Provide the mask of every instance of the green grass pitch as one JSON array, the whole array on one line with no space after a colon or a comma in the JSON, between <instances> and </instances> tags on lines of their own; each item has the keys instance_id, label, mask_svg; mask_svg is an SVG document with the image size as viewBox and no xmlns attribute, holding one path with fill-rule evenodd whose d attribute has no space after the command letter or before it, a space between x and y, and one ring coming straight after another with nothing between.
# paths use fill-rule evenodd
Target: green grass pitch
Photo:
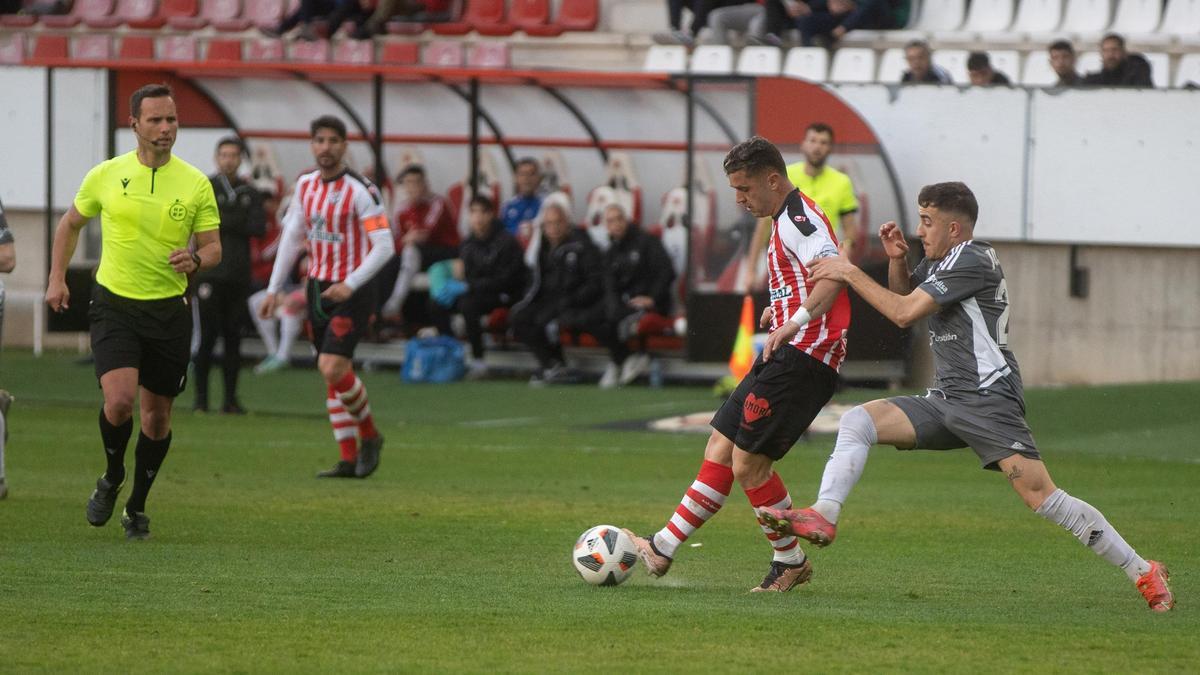
<instances>
[{"instance_id":1,"label":"green grass pitch","mask_svg":"<svg viewBox=\"0 0 1200 675\"><path fill-rule=\"evenodd\" d=\"M1128 580L1059 528L1028 512L1000 475L980 470L971 452L903 453L879 446L843 515L837 544L810 552L816 570L811 583L785 595L747 594L767 570L770 550L737 488L724 509L682 549L669 576L655 581L641 571L620 588L590 588L576 576L568 556L579 532L607 522L647 533L661 527L699 467L704 437L606 429L606 423L715 409L719 402L700 388L598 390L592 386L534 390L518 382L404 386L393 371L365 374L374 411L387 440L380 471L367 481L316 481L312 475L337 459L316 372L299 370L243 380L247 417L190 414L191 390L180 399L171 452L148 503L153 540L126 543L117 518L99 530L86 524L83 505L103 465L95 421L100 399L90 368L60 354L42 357L6 352L0 385L15 392L8 453L9 499L0 503L0 672L564 672L1006 672L1200 672L1200 415L1200 383L1030 391L1029 422L1058 485L1099 507L1141 554L1168 563L1179 605L1170 615L1153 615ZM796 446L777 467L799 504L812 500L833 437L819 436ZM847 391L842 400L865 400L878 392Z\"/></svg>"}]
</instances>

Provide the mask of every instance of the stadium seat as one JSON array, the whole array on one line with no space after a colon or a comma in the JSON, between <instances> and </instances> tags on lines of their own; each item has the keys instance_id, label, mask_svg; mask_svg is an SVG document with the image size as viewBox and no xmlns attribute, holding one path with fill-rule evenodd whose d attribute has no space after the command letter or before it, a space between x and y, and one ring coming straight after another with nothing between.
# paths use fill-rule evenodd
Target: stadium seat
<instances>
[{"instance_id":1,"label":"stadium seat","mask_svg":"<svg viewBox=\"0 0 1200 675\"><path fill-rule=\"evenodd\" d=\"M507 42L482 42L470 45L466 51L466 66L474 68L507 68L510 64L510 52Z\"/></svg>"},{"instance_id":2,"label":"stadium seat","mask_svg":"<svg viewBox=\"0 0 1200 675\"><path fill-rule=\"evenodd\" d=\"M1042 34L1046 34L1057 30L1062 20L1063 0L1021 0L1013 24L1010 28L1010 32Z\"/></svg>"},{"instance_id":3,"label":"stadium seat","mask_svg":"<svg viewBox=\"0 0 1200 675\"><path fill-rule=\"evenodd\" d=\"M495 35L510 35L513 31L512 25L505 22L505 9L504 0L467 0L466 8L460 21L432 24L434 34L451 36L464 35L474 30L482 34Z\"/></svg>"},{"instance_id":4,"label":"stadium seat","mask_svg":"<svg viewBox=\"0 0 1200 675\"><path fill-rule=\"evenodd\" d=\"M393 20L386 23L386 30L389 35L399 35L416 36L422 34L429 28L428 24L421 22Z\"/></svg>"},{"instance_id":5,"label":"stadium seat","mask_svg":"<svg viewBox=\"0 0 1200 675\"><path fill-rule=\"evenodd\" d=\"M1152 53L1142 53L1151 66L1151 78L1155 88L1164 89L1170 87L1169 54L1158 52Z\"/></svg>"},{"instance_id":6,"label":"stadium seat","mask_svg":"<svg viewBox=\"0 0 1200 675\"><path fill-rule=\"evenodd\" d=\"M464 62L463 46L459 43L444 41L434 41L427 44L422 55L422 62L427 65L450 67L461 67Z\"/></svg>"},{"instance_id":7,"label":"stadium seat","mask_svg":"<svg viewBox=\"0 0 1200 675\"><path fill-rule=\"evenodd\" d=\"M33 47L33 57L36 59L65 59L69 57L68 44L68 39L66 35L42 34L37 37Z\"/></svg>"},{"instance_id":8,"label":"stadium seat","mask_svg":"<svg viewBox=\"0 0 1200 675\"><path fill-rule=\"evenodd\" d=\"M34 26L38 20L38 15L30 14L0 14L0 27L13 28L28 28Z\"/></svg>"},{"instance_id":9,"label":"stadium seat","mask_svg":"<svg viewBox=\"0 0 1200 675\"><path fill-rule=\"evenodd\" d=\"M90 28L103 29L110 29L125 24L139 28L158 28L161 24L155 25L157 21L155 14L157 9L156 0L117 0L114 12L109 16L92 19L85 19L84 23Z\"/></svg>"},{"instance_id":10,"label":"stadium seat","mask_svg":"<svg viewBox=\"0 0 1200 675\"><path fill-rule=\"evenodd\" d=\"M0 34L0 64L7 65L21 65L25 60L27 42L25 33L18 32L14 33Z\"/></svg>"},{"instance_id":11,"label":"stadium seat","mask_svg":"<svg viewBox=\"0 0 1200 675\"><path fill-rule=\"evenodd\" d=\"M547 28L549 23L550 7L549 0L512 0L509 12L509 20L513 27L529 34L531 28L535 31Z\"/></svg>"},{"instance_id":12,"label":"stadium seat","mask_svg":"<svg viewBox=\"0 0 1200 675\"><path fill-rule=\"evenodd\" d=\"M246 41L244 52L244 58L248 61L282 61L284 56L284 50L283 43L280 39L264 38Z\"/></svg>"},{"instance_id":13,"label":"stadium seat","mask_svg":"<svg viewBox=\"0 0 1200 675\"><path fill-rule=\"evenodd\" d=\"M289 60L297 62L312 63L328 63L330 56L330 45L328 40L298 40L290 43L287 50Z\"/></svg>"},{"instance_id":14,"label":"stadium seat","mask_svg":"<svg viewBox=\"0 0 1200 675\"><path fill-rule=\"evenodd\" d=\"M206 60L214 62L238 62L242 60L242 42L239 40L227 39L214 39L207 44Z\"/></svg>"},{"instance_id":15,"label":"stadium seat","mask_svg":"<svg viewBox=\"0 0 1200 675\"><path fill-rule=\"evenodd\" d=\"M81 35L73 39L71 45L71 55L73 59L82 60L108 60L112 58L112 40L110 34L103 32L94 33Z\"/></svg>"},{"instance_id":16,"label":"stadium seat","mask_svg":"<svg viewBox=\"0 0 1200 675\"><path fill-rule=\"evenodd\" d=\"M1020 71L1020 57L1018 52L1014 50L989 50L990 64L994 71L1000 72L1009 78L1010 82L1016 85L1019 81Z\"/></svg>"},{"instance_id":17,"label":"stadium seat","mask_svg":"<svg viewBox=\"0 0 1200 675\"><path fill-rule=\"evenodd\" d=\"M380 63L387 65L412 65L420 62L420 51L419 44L412 42L385 41L383 45L382 51L380 55Z\"/></svg>"},{"instance_id":18,"label":"stadium seat","mask_svg":"<svg viewBox=\"0 0 1200 675\"><path fill-rule=\"evenodd\" d=\"M1025 56L1023 68L1021 72L1019 81L1023 86L1040 87L1054 86L1059 79L1050 64L1048 53L1044 51L1034 51Z\"/></svg>"},{"instance_id":19,"label":"stadium seat","mask_svg":"<svg viewBox=\"0 0 1200 675\"><path fill-rule=\"evenodd\" d=\"M829 65L829 51L820 47L799 47L789 50L784 62L783 69L783 75L809 80L815 82L824 82L827 76Z\"/></svg>"},{"instance_id":20,"label":"stadium seat","mask_svg":"<svg viewBox=\"0 0 1200 675\"><path fill-rule=\"evenodd\" d=\"M951 31L956 31L962 26L965 12L965 0L924 0L920 9L920 16L915 26L916 30L928 32Z\"/></svg>"},{"instance_id":21,"label":"stadium seat","mask_svg":"<svg viewBox=\"0 0 1200 675\"><path fill-rule=\"evenodd\" d=\"M1173 83L1175 87L1180 88L1190 87L1191 88L1200 88L1200 53L1184 54L1180 60Z\"/></svg>"},{"instance_id":22,"label":"stadium seat","mask_svg":"<svg viewBox=\"0 0 1200 675\"><path fill-rule=\"evenodd\" d=\"M153 37L145 35L124 35L121 39L118 49L117 57L122 60L155 60L155 45Z\"/></svg>"},{"instance_id":23,"label":"stadium seat","mask_svg":"<svg viewBox=\"0 0 1200 675\"><path fill-rule=\"evenodd\" d=\"M375 60L374 42L370 40L341 40L334 47L332 51L332 59L334 63L353 64L373 64Z\"/></svg>"},{"instance_id":24,"label":"stadium seat","mask_svg":"<svg viewBox=\"0 0 1200 675\"><path fill-rule=\"evenodd\" d=\"M158 58L164 61L197 61L197 43L194 35L168 35L159 38L158 45Z\"/></svg>"},{"instance_id":25,"label":"stadium seat","mask_svg":"<svg viewBox=\"0 0 1200 675\"><path fill-rule=\"evenodd\" d=\"M41 24L47 28L72 28L87 20L96 20L110 16L113 12L115 4L113 0L76 0L68 14L62 15L46 15L41 18Z\"/></svg>"},{"instance_id":26,"label":"stadium seat","mask_svg":"<svg viewBox=\"0 0 1200 675\"><path fill-rule=\"evenodd\" d=\"M1099 52L1094 51L1079 53L1076 64L1077 71L1082 75L1100 70L1102 62Z\"/></svg>"},{"instance_id":27,"label":"stadium seat","mask_svg":"<svg viewBox=\"0 0 1200 675\"><path fill-rule=\"evenodd\" d=\"M1112 24L1106 30L1128 36L1153 33L1157 30L1162 18L1162 0L1119 0Z\"/></svg>"},{"instance_id":28,"label":"stadium seat","mask_svg":"<svg viewBox=\"0 0 1200 675\"><path fill-rule=\"evenodd\" d=\"M245 3L240 17L213 21L213 27L219 32L240 32L252 27L261 28L273 28L281 22L286 9L285 0L253 0Z\"/></svg>"},{"instance_id":29,"label":"stadium seat","mask_svg":"<svg viewBox=\"0 0 1200 675\"><path fill-rule=\"evenodd\" d=\"M932 59L933 64L939 66L948 72L953 82L957 84L965 84L970 82L966 65L969 51L965 50L949 49L940 49L933 52Z\"/></svg>"},{"instance_id":30,"label":"stadium seat","mask_svg":"<svg viewBox=\"0 0 1200 675\"><path fill-rule=\"evenodd\" d=\"M687 70L687 52L685 47L677 45L653 45L648 50L643 65L643 72L672 73L683 72Z\"/></svg>"},{"instance_id":31,"label":"stadium seat","mask_svg":"<svg viewBox=\"0 0 1200 675\"><path fill-rule=\"evenodd\" d=\"M1111 0L1067 0L1063 22L1058 30L1075 34L1082 39L1089 40L1097 37L1106 29L1110 22L1112 6Z\"/></svg>"},{"instance_id":32,"label":"stadium seat","mask_svg":"<svg viewBox=\"0 0 1200 675\"><path fill-rule=\"evenodd\" d=\"M179 15L168 16L167 25L174 30L191 32L201 29L211 24L215 25L219 23L239 20L241 13L241 0L206 0L200 4L199 11L195 16Z\"/></svg>"},{"instance_id":33,"label":"stadium seat","mask_svg":"<svg viewBox=\"0 0 1200 675\"><path fill-rule=\"evenodd\" d=\"M555 23L565 31L595 31L598 22L599 12L599 5L598 0L562 0L559 6Z\"/></svg>"},{"instance_id":34,"label":"stadium seat","mask_svg":"<svg viewBox=\"0 0 1200 675\"><path fill-rule=\"evenodd\" d=\"M738 56L736 70L739 75L777 76L780 74L782 57L782 51L778 48L771 46L750 46L742 49Z\"/></svg>"},{"instance_id":35,"label":"stadium seat","mask_svg":"<svg viewBox=\"0 0 1200 675\"><path fill-rule=\"evenodd\" d=\"M1168 0L1159 31L1174 36L1200 36L1200 0Z\"/></svg>"},{"instance_id":36,"label":"stadium seat","mask_svg":"<svg viewBox=\"0 0 1200 675\"><path fill-rule=\"evenodd\" d=\"M155 12L152 7L150 15L142 18L126 20L128 27L136 29L159 29L166 25L171 18L195 18L199 9L197 0L161 0ZM151 1L147 2L139 2L139 10L146 5L154 6L155 2Z\"/></svg>"},{"instance_id":37,"label":"stadium seat","mask_svg":"<svg viewBox=\"0 0 1200 675\"><path fill-rule=\"evenodd\" d=\"M836 83L868 83L874 81L876 57L874 50L866 48L844 48L836 51L833 58L829 76L830 81Z\"/></svg>"},{"instance_id":38,"label":"stadium seat","mask_svg":"<svg viewBox=\"0 0 1200 675\"><path fill-rule=\"evenodd\" d=\"M703 74L724 75L733 73L734 61L732 47L725 45L703 45L695 48L691 56L690 65L692 73Z\"/></svg>"},{"instance_id":39,"label":"stadium seat","mask_svg":"<svg viewBox=\"0 0 1200 675\"><path fill-rule=\"evenodd\" d=\"M979 33L1001 33L1007 30L1013 20L1013 0L972 0L968 9L965 23L959 31L943 31L936 33L935 38L939 43L949 42L964 43L972 43L978 40Z\"/></svg>"},{"instance_id":40,"label":"stadium seat","mask_svg":"<svg viewBox=\"0 0 1200 675\"><path fill-rule=\"evenodd\" d=\"M883 84L892 84L900 82L904 73L907 69L907 64L903 48L892 48L885 51L880 62L877 81Z\"/></svg>"}]
</instances>

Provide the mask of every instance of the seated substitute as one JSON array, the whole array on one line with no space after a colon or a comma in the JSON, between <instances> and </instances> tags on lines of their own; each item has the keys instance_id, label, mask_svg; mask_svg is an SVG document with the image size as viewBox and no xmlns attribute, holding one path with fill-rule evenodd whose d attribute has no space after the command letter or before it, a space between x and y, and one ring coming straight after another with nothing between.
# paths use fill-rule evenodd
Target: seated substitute
<instances>
[{"instance_id":1,"label":"seated substitute","mask_svg":"<svg viewBox=\"0 0 1200 675\"><path fill-rule=\"evenodd\" d=\"M411 289L413 279L418 272L427 270L433 263L454 258L461 242L459 232L452 216L449 201L430 190L424 168L419 165L409 165L401 172L400 179L407 198L397 213L394 227L396 256L381 271L379 279L380 288L389 294L382 304L380 314L387 319L399 319L403 305Z\"/></svg>"}]
</instances>

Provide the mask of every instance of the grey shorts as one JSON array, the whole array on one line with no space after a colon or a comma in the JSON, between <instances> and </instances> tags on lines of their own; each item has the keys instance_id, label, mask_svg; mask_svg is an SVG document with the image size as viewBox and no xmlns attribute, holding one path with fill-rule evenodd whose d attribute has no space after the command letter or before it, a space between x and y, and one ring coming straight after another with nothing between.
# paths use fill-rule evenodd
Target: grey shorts
<instances>
[{"instance_id":1,"label":"grey shorts","mask_svg":"<svg viewBox=\"0 0 1200 675\"><path fill-rule=\"evenodd\" d=\"M1024 418L1022 407L1011 399L995 395L983 395L967 398L957 395L948 399L940 390L930 390L926 396L895 397L886 399L900 408L912 423L916 433L916 444L914 448L897 448L902 450L911 449L946 450L969 447L976 453L984 469L999 470L998 462L1016 453L1031 459L1041 460L1030 430Z\"/></svg>"}]
</instances>

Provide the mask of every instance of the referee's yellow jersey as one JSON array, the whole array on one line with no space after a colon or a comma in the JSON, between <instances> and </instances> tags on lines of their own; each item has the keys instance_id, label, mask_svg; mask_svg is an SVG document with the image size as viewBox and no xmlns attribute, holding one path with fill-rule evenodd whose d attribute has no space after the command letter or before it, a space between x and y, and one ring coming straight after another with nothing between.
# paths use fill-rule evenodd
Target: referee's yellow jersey
<instances>
[{"instance_id":1,"label":"referee's yellow jersey","mask_svg":"<svg viewBox=\"0 0 1200 675\"><path fill-rule=\"evenodd\" d=\"M193 233L218 229L220 217L211 183L204 173L176 156L155 170L139 162L135 150L98 164L85 177L73 202L79 213L88 218L101 214L102 250L96 281L116 295L139 300L152 300L183 295L187 284L186 275L175 272L167 260L171 251L186 246Z\"/></svg>"},{"instance_id":2,"label":"referee's yellow jersey","mask_svg":"<svg viewBox=\"0 0 1200 675\"><path fill-rule=\"evenodd\" d=\"M823 167L822 171L815 176L809 176L805 171L803 161L787 166L788 179L803 193L819 205L829 220L837 237L842 238L841 217L858 211L859 206L851 180L846 174L828 166Z\"/></svg>"}]
</instances>

